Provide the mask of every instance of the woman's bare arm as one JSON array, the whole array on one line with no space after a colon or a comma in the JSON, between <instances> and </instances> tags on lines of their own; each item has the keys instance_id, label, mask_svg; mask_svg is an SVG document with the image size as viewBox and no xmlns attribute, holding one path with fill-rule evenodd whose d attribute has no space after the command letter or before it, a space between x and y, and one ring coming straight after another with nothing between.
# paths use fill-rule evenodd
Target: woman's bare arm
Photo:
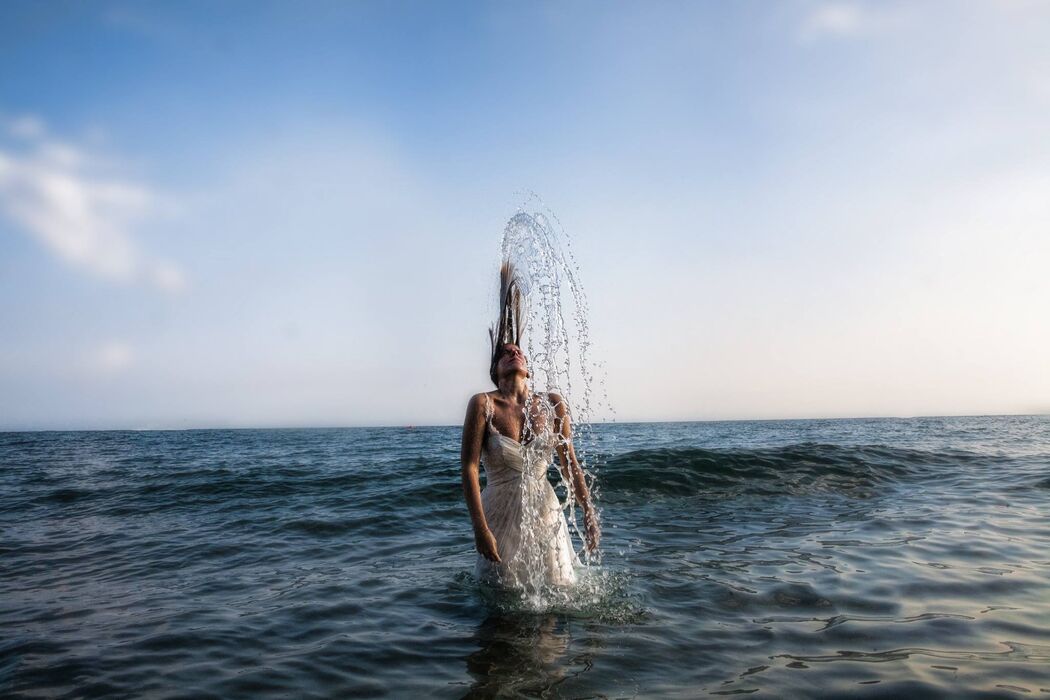
<instances>
[{"instance_id":1,"label":"woman's bare arm","mask_svg":"<svg viewBox=\"0 0 1050 700\"><path fill-rule=\"evenodd\" d=\"M485 394L477 394L469 400L462 433L461 464L463 491L473 525L476 548L486 558L496 562L501 562L496 541L487 524L482 504L479 474L481 449L485 428L484 407Z\"/></svg>"},{"instance_id":2,"label":"woman's bare arm","mask_svg":"<svg viewBox=\"0 0 1050 700\"><path fill-rule=\"evenodd\" d=\"M596 550L600 539L600 531L596 512L592 504L584 473L577 459L571 437L572 433L571 420L567 404L558 393L550 393L550 399L555 409L556 420L555 431L559 436L557 450L562 474L567 483L570 484L576 501L581 504L583 511L588 550L592 552Z\"/></svg>"}]
</instances>

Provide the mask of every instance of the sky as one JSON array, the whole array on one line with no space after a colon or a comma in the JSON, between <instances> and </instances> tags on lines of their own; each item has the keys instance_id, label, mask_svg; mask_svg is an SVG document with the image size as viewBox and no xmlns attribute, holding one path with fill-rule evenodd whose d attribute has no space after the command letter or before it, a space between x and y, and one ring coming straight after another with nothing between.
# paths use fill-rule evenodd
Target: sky
<instances>
[{"instance_id":1,"label":"sky","mask_svg":"<svg viewBox=\"0 0 1050 700\"><path fill-rule=\"evenodd\" d=\"M604 388L618 421L1050 413L1050 1L922 2L835 1L456 3L398 2L59 2L11 0L0 4L0 430L458 424L471 394L490 389L487 354L502 229L532 191L556 215L572 245L588 300L592 357L603 364Z\"/></svg>"}]
</instances>

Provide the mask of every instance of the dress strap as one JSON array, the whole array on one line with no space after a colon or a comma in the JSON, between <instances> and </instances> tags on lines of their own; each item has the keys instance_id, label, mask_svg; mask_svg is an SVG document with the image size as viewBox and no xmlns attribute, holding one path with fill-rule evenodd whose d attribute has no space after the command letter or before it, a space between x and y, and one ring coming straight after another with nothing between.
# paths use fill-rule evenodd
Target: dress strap
<instances>
[{"instance_id":1,"label":"dress strap","mask_svg":"<svg viewBox=\"0 0 1050 700\"><path fill-rule=\"evenodd\" d=\"M487 423L490 429L494 429L492 425L493 410L491 397L486 393L486 417Z\"/></svg>"}]
</instances>

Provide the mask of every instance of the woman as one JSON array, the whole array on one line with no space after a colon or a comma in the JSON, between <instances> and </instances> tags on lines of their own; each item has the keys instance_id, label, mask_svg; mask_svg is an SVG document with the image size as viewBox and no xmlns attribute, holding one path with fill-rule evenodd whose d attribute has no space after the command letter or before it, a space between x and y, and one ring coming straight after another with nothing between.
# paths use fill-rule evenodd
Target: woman
<instances>
[{"instance_id":1,"label":"woman","mask_svg":"<svg viewBox=\"0 0 1050 700\"><path fill-rule=\"evenodd\" d=\"M556 449L562 474L583 510L588 551L596 551L600 538L598 520L572 444L570 416L565 401L556 393L534 394L528 389L528 364L519 344L521 321L521 299L510 263L505 263L501 271L501 310L498 330L489 332L493 347L489 376L498 389L474 395L468 404L463 432L461 458L464 493L473 523L478 554L476 571L480 580L513 588L534 589L544 585L569 585L575 582L574 566L578 564L558 498L545 475ZM487 483L484 493L479 487L479 461L484 463Z\"/></svg>"}]
</instances>

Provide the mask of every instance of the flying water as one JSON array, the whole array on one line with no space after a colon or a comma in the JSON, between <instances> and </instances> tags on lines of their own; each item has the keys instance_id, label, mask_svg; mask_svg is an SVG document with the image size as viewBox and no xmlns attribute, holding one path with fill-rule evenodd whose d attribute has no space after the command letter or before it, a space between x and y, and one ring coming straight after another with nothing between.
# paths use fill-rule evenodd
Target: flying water
<instances>
[{"instance_id":1,"label":"flying water","mask_svg":"<svg viewBox=\"0 0 1050 700\"><path fill-rule=\"evenodd\" d=\"M522 510L521 543L516 556L521 558L529 577L523 588L525 607L535 610L593 608L603 598L606 580L599 568L601 551L587 549L582 505L577 500L569 475L560 468L560 454L574 452L588 488L596 522L600 522L597 482L599 441L591 425L599 413L612 415L601 367L591 359L587 300L569 239L555 216L533 197L529 203L542 211L519 210L506 224L501 243L501 257L515 266L522 298L522 344L529 360L529 392L555 392L561 396L570 414L570 439L559 437L556 451L558 490L562 492L565 512L574 541L581 543L576 555L579 559L577 584L569 588L552 585L546 578L550 569L542 564L550 554L552 538L558 535L557 527L545 526L541 514L544 508L548 469L525 469L521 484ZM555 407L545 403L545 424L555 426ZM525 409L525 436L533 432L533 416ZM526 458L543 458L540 454L526 450Z\"/></svg>"}]
</instances>

